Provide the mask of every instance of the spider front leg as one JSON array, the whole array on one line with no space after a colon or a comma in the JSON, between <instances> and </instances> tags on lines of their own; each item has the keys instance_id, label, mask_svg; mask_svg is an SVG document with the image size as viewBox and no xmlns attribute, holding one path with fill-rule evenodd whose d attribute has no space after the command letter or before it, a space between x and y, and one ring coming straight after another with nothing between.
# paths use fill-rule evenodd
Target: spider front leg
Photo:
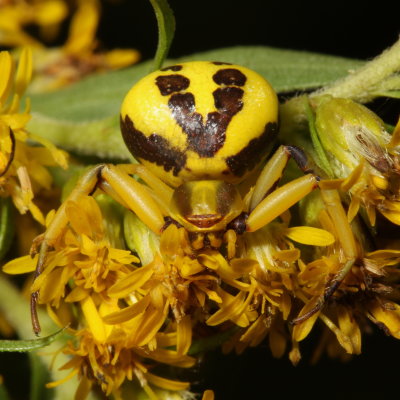
<instances>
[{"instance_id":1,"label":"spider front leg","mask_svg":"<svg viewBox=\"0 0 400 400\"><path fill-rule=\"evenodd\" d=\"M356 262L362 258L354 235L343 206L339 194L336 190L326 189L322 185L320 193L324 203L326 211L332 222L332 227L335 231L335 235L340 246L341 259L341 267L329 281L326 286L324 291L313 308L306 313L292 320L291 323L295 325L303 322L321 310L327 302L332 296L346 277Z\"/></svg>"},{"instance_id":2,"label":"spider front leg","mask_svg":"<svg viewBox=\"0 0 400 400\"><path fill-rule=\"evenodd\" d=\"M267 163L263 169L255 185L250 204L250 213L246 221L246 231L251 232L255 231L263 227L299 201L318 186L319 177L314 174L307 164L307 157L299 148L292 146L280 146L273 156ZM275 190L270 191L277 183L281 177L284 169L291 157L295 160L301 170L307 174L284 185Z\"/></svg>"},{"instance_id":3,"label":"spider front leg","mask_svg":"<svg viewBox=\"0 0 400 400\"><path fill-rule=\"evenodd\" d=\"M56 213L52 221L41 238L39 255L34 277L35 280L41 273L45 265L48 252L62 234L68 223L66 211L66 204L70 201L76 201L83 196L92 195L98 187L136 214L150 229L159 235L164 225L164 217L159 207L145 186L141 184L134 179L122 168L108 164L100 164L87 172L83 175L65 201L60 207ZM39 293L37 291L31 294L31 316L33 329L36 335L41 331L37 313L37 305Z\"/></svg>"}]
</instances>

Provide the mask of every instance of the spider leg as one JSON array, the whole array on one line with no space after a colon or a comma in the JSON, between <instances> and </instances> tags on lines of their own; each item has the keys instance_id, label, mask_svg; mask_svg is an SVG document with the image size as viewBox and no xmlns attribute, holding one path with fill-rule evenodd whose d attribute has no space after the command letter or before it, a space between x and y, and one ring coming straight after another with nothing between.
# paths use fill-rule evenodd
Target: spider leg
<instances>
[{"instance_id":1,"label":"spider leg","mask_svg":"<svg viewBox=\"0 0 400 400\"><path fill-rule=\"evenodd\" d=\"M45 265L48 252L62 234L68 224L68 220L66 212L66 205L68 201L77 201L81 196L92 195L98 188L102 189L109 194L126 207L136 213L139 218L152 230L156 233L160 233L164 225L164 218L158 206L145 186L141 184L131 177L120 167L108 164L99 164L85 173L80 179L65 201L58 209L52 221L43 235L41 239L38 261L35 272L34 278L36 279L41 273ZM40 330L40 325L36 309L39 295L37 291L31 294L31 312L32 324L35 334L39 334Z\"/></svg>"},{"instance_id":2,"label":"spider leg","mask_svg":"<svg viewBox=\"0 0 400 400\"><path fill-rule=\"evenodd\" d=\"M343 254L342 267L332 278L326 287L323 293L315 306L305 314L298 317L291 321L292 324L300 324L322 309L325 304L334 293L348 274L355 262L359 258L359 254L356 241L345 211L342 204L339 194L336 190L331 190L321 189L321 195L328 213L333 222L334 229L336 230L336 237L338 237Z\"/></svg>"},{"instance_id":3,"label":"spider leg","mask_svg":"<svg viewBox=\"0 0 400 400\"><path fill-rule=\"evenodd\" d=\"M314 173L308 164L309 164L307 157L301 149L295 146L287 146L281 145L267 162L260 174L256 182L251 199L250 206L250 211L252 211L274 187L278 183L289 160L291 157L295 161L299 168L305 173Z\"/></svg>"},{"instance_id":4,"label":"spider leg","mask_svg":"<svg viewBox=\"0 0 400 400\"><path fill-rule=\"evenodd\" d=\"M295 204L318 186L318 177L312 174L308 174L284 185L273 191L258 204L250 213L246 222L246 231L251 232L255 231L266 225L285 211Z\"/></svg>"}]
</instances>

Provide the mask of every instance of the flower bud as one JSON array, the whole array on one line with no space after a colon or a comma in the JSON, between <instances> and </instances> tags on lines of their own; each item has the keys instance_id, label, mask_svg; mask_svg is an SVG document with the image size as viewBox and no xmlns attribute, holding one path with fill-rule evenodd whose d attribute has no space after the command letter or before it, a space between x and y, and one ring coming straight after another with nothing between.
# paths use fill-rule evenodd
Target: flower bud
<instances>
[{"instance_id":1,"label":"flower bud","mask_svg":"<svg viewBox=\"0 0 400 400\"><path fill-rule=\"evenodd\" d=\"M392 167L392 159L388 153L387 148L391 138L390 134L386 130L383 121L368 108L349 99L339 98L333 98L329 96L324 96L317 101L315 125L322 145L329 160L336 177L341 178L345 178L364 158L373 168L382 173L388 172Z\"/></svg>"},{"instance_id":2,"label":"flower bud","mask_svg":"<svg viewBox=\"0 0 400 400\"><path fill-rule=\"evenodd\" d=\"M137 253L141 261L142 265L146 265L151 262L159 251L159 237L152 232L136 215L129 211L126 211L124 217L124 230L125 240L129 249Z\"/></svg>"}]
</instances>

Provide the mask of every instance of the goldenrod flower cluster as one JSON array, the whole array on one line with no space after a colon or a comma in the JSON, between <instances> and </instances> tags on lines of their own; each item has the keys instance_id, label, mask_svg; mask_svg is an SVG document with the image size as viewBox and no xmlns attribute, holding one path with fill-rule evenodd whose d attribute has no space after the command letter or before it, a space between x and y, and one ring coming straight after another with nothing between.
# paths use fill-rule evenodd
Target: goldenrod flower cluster
<instances>
[{"instance_id":1,"label":"goldenrod flower cluster","mask_svg":"<svg viewBox=\"0 0 400 400\"><path fill-rule=\"evenodd\" d=\"M26 48L22 51L17 70L11 55L7 52L0 52L0 150L0 197L11 197L14 204L21 214L29 211L38 222L44 224L43 214L34 202L34 196L41 191L50 190L52 179L47 167L58 165L63 168L67 168L67 154L61 150L56 149L52 143L26 130L26 125L30 118L30 104L29 99L25 99L25 108L21 111L23 95L32 77L32 56L30 50ZM32 146L33 141L43 146Z\"/></svg>"}]
</instances>

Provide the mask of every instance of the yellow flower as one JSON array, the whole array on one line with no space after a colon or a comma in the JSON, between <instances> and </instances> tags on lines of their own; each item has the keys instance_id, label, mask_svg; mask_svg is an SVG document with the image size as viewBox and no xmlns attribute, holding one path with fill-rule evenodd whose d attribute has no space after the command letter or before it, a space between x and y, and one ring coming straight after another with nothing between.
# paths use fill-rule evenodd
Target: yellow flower
<instances>
[{"instance_id":1,"label":"yellow flower","mask_svg":"<svg viewBox=\"0 0 400 400\"><path fill-rule=\"evenodd\" d=\"M185 390L190 384L156 376L149 371L150 366L160 363L181 367L191 367L196 360L186 355L191 342L191 318L183 316L176 322L164 325L167 319L172 297L162 300L163 283L168 287L168 282L162 282L165 276L157 256L154 262L145 267L136 267L140 260L129 251L112 247L109 228L96 200L90 196L83 196L76 202L70 201L65 204L65 211L68 221L66 230L53 245L54 249L48 253L45 267L42 273L33 283L30 291L39 293L39 303L47 306L48 313L59 326L77 326L79 330L68 329L75 339L64 351L73 357L63 368L73 370L60 382L51 383L50 387L63 382L78 372L82 377L79 393L89 391L92 384L98 384L107 395L118 395L120 386L127 380L137 380L152 399L157 399L152 386L175 391ZM14 274L34 271L38 257L25 256L9 262L3 268L5 272ZM147 294L143 285L148 285L150 277L155 280L157 288ZM47 226L51 221L54 212L50 212L46 219ZM120 298L114 294L124 293ZM120 309L123 302L127 307ZM167 293L173 288L169 287Z\"/></svg>"},{"instance_id":2,"label":"yellow flower","mask_svg":"<svg viewBox=\"0 0 400 400\"><path fill-rule=\"evenodd\" d=\"M116 49L105 52L98 51L99 44L96 38L96 33L100 18L101 6L99 0L77 0L77 8L70 23L68 39L63 46L54 48L37 48L34 54L35 58L35 78L30 91L40 92L54 90L77 81L90 74L126 67L139 61L140 57L140 53L136 50L132 49Z\"/></svg>"},{"instance_id":3,"label":"yellow flower","mask_svg":"<svg viewBox=\"0 0 400 400\"><path fill-rule=\"evenodd\" d=\"M36 38L29 34L25 28L31 25L38 25L40 36L46 41L52 41L57 35L61 24L66 18L72 8L66 0L27 0L21 1L11 0L4 2L0 2L0 44L13 47L30 46L33 50L35 65L35 75L29 92L40 92L53 90L77 81L90 74L124 67L138 62L140 57L139 51L132 49L116 49L105 52L98 51L99 46L96 35L101 13L101 5L99 0L77 0L74 12L70 23L68 37L64 45L59 47L47 47Z\"/></svg>"},{"instance_id":4,"label":"yellow flower","mask_svg":"<svg viewBox=\"0 0 400 400\"><path fill-rule=\"evenodd\" d=\"M46 384L49 389L65 382L77 373L82 377L76 396L80 399L85 399L94 384L98 384L106 395L121 399L121 386L127 381L136 380L151 399L156 400L161 399L156 395L155 387L171 391L183 391L189 387L189 383L165 378L155 375L149 371L155 364L151 359L158 361L159 355L145 352L139 348L127 347L125 342L130 334L120 329L114 328L108 339L103 343L98 342L89 329L84 329L74 332L75 342L69 342L63 352L72 356L70 360L60 369L71 370L64 379ZM193 366L193 360L186 356L178 356L174 353L164 357L170 364L180 366Z\"/></svg>"},{"instance_id":5,"label":"yellow flower","mask_svg":"<svg viewBox=\"0 0 400 400\"><path fill-rule=\"evenodd\" d=\"M307 263L299 262L300 271L297 276L297 284L296 295L304 304L298 313L292 333L292 339L298 343L306 338L319 319L332 334L323 334L321 345L317 347L315 358L318 358L323 348L335 355L339 354L339 348L331 342L335 339L346 354L357 354L361 353L362 328L366 326L368 318L396 338L400 329L400 320L397 315L399 307L396 303L395 287L398 283L398 275L397 267L400 261L400 251L390 249L365 252L367 244L355 222L350 225L338 194L334 191L324 189L319 193L315 191L310 202L317 218L314 222L333 234L336 240L333 244L314 252L314 259Z\"/></svg>"},{"instance_id":6,"label":"yellow flower","mask_svg":"<svg viewBox=\"0 0 400 400\"><path fill-rule=\"evenodd\" d=\"M239 246L238 258L229 261L230 279L220 276L232 287L229 293L219 287L217 292L222 299L219 310L206 321L208 325L217 325L229 320L244 329L237 332L224 346L224 350L228 351L234 348L239 354L248 346L255 347L268 336L271 351L275 357L280 357L284 354L288 338L285 334L285 325L292 310L293 303L296 297L298 267L301 263L301 251L295 247L292 241L300 242L307 245L322 246L332 245L334 241L333 235L326 230L310 227L288 227L289 218L284 217L284 222L274 222L256 232L245 235ZM236 291L236 295L232 295L232 288Z\"/></svg>"},{"instance_id":7,"label":"yellow flower","mask_svg":"<svg viewBox=\"0 0 400 400\"><path fill-rule=\"evenodd\" d=\"M50 39L57 33L61 23L66 17L68 13L68 7L63 0L26 0L22 1L14 0L0 1L0 44L13 47L18 46L35 46L39 47L42 45L36 39L24 30L25 26L36 25L40 28L40 34L46 39Z\"/></svg>"},{"instance_id":8,"label":"yellow flower","mask_svg":"<svg viewBox=\"0 0 400 400\"><path fill-rule=\"evenodd\" d=\"M154 338L163 326L176 335L177 349L178 354L186 354L191 344L192 338L192 316L199 310L206 308L208 298L217 302L222 301L216 290L219 278L212 270L218 268L221 263L227 263L223 258L210 261L211 254L203 254L197 257L191 247L186 231L182 228L178 229L175 225L171 225L162 233L159 247L152 262L120 278L108 291L109 296L117 300L124 300L129 306L105 318L106 323L119 323L129 321L134 325L132 340L141 345L155 346ZM146 303L146 311L139 318L137 310L139 303ZM175 318L168 323L170 309ZM138 301L132 304L132 295Z\"/></svg>"},{"instance_id":9,"label":"yellow flower","mask_svg":"<svg viewBox=\"0 0 400 400\"><path fill-rule=\"evenodd\" d=\"M19 64L16 70L13 60L8 52L0 52L0 187L0 196L11 196L14 204L20 213L24 214L29 210L34 218L43 224L44 220L42 213L33 201L34 195L44 189L50 189L52 182L52 178L46 167L58 165L66 169L67 163L67 154L57 149L50 143L25 130L26 125L30 118L30 106L29 99L26 100L25 110L21 111L21 99L31 79L32 73L32 60L31 51L27 48L21 52ZM30 146L29 141L40 143L43 147Z\"/></svg>"},{"instance_id":10,"label":"yellow flower","mask_svg":"<svg viewBox=\"0 0 400 400\"><path fill-rule=\"evenodd\" d=\"M399 189L400 163L399 142L400 120L392 136L387 132L383 121L366 107L349 99L322 97L317 101L316 114L316 127L322 144L325 150L336 179L331 183L332 187L349 193L351 200L348 212L348 217L350 221L356 216L361 205L365 208L370 225L376 225L376 210L393 223L400 225L400 196Z\"/></svg>"},{"instance_id":11,"label":"yellow flower","mask_svg":"<svg viewBox=\"0 0 400 400\"><path fill-rule=\"evenodd\" d=\"M43 272L35 281L31 291L40 290L39 303L49 304L57 308L63 298L66 302L79 302L92 295L106 296L107 289L114 284L118 274L131 272L134 267L132 264L140 261L128 251L111 247L104 227L102 214L96 200L89 196L83 196L78 203L70 201L65 205L65 209L69 223L68 229L55 245L53 251L49 253L46 267ZM37 256L27 263L25 257L9 262L3 269L9 273L18 273L32 271L36 268ZM55 212L50 212L46 220L46 226L50 223Z\"/></svg>"}]
</instances>

